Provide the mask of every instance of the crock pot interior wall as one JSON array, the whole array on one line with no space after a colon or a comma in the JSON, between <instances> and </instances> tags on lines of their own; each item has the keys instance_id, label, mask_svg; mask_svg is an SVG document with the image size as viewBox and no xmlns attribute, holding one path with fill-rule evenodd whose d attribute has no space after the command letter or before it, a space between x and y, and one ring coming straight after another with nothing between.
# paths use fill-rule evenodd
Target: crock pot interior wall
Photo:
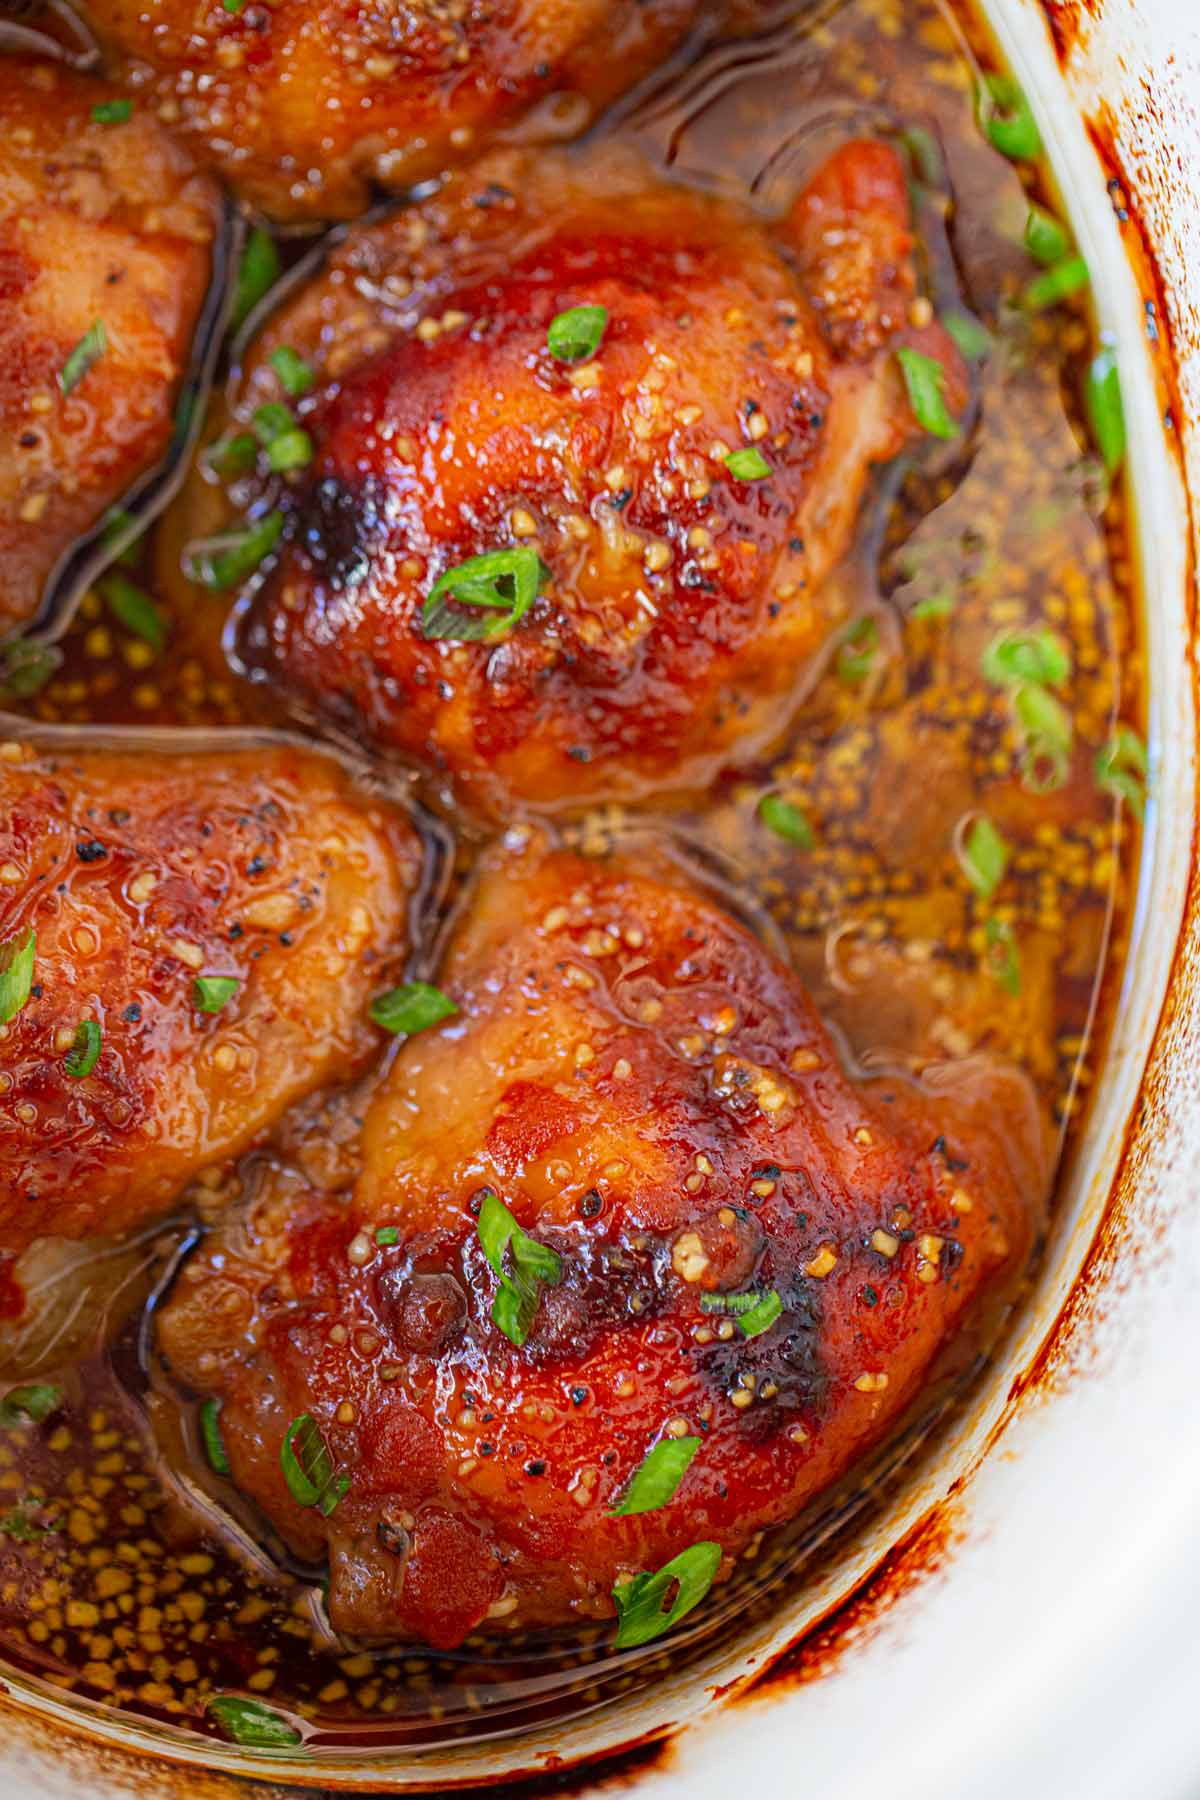
<instances>
[{"instance_id":1,"label":"crock pot interior wall","mask_svg":"<svg viewBox=\"0 0 1200 1800\"><path fill-rule=\"evenodd\" d=\"M1200 10L1192 0L1070 0L1054 9L1079 30L1062 78L1038 0L993 0L988 12L1053 147L1078 239L1099 276L1103 325L1119 338L1146 570L1158 799L1143 884L1140 930L1087 1158L1077 1173L1041 1290L1018 1337L928 1474L883 1517L866 1522L841 1563L806 1598L803 1611L711 1655L700 1671L544 1737L356 1772L355 1787L446 1789L579 1759L688 1722L662 1758L627 1778L644 1800L723 1795L748 1776L772 1791L857 1796L883 1784L894 1800L938 1790L968 1800L1027 1793L1180 1800L1200 1786L1200 1728L1194 1708L1198 1659L1190 1616L1200 1574L1194 1524L1200 1492L1200 1442L1189 1442L1198 1328L1190 1301L1200 1269L1200 1226L1190 1173L1200 1165L1200 933L1190 897L1181 956L1171 968L1190 866L1194 789L1191 672L1183 655L1191 608L1185 494L1163 442L1146 362L1138 293L1123 264L1102 177L1080 119L1100 109L1164 281L1185 415L1181 426L1194 502L1200 493L1200 256ZM119 1748L88 1750L56 1707L35 1720L6 1705L0 1765L14 1800L46 1795L180 1792L202 1797L244 1791L219 1775L146 1765L149 1733L122 1729ZM940 1535L951 1540L936 1569L866 1617L820 1677L722 1703L716 1691L760 1669L869 1574L882 1555L953 1490ZM1168 976L1173 1004L1159 1037L1116 1203L1100 1224ZM232 1772L241 1756L212 1745L210 1762ZM303 1765L279 1765L280 1778L304 1781ZM1043 1377L1009 1401L1035 1363ZM576 1791L602 1792L602 1774ZM1085 1261L1087 1276L1062 1313Z\"/></svg>"}]
</instances>

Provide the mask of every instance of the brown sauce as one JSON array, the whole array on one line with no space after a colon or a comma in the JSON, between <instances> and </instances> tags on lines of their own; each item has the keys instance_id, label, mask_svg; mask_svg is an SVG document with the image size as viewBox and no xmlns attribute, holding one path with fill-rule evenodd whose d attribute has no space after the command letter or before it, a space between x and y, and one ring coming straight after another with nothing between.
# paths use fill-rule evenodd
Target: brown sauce
<instances>
[{"instance_id":1,"label":"brown sauce","mask_svg":"<svg viewBox=\"0 0 1200 1800\"><path fill-rule=\"evenodd\" d=\"M936 468L904 460L881 480L840 580L852 590L851 619L782 746L770 758L655 816L655 828L682 838L783 945L856 1064L996 1052L1027 1071L1067 1158L1088 1104L1129 922L1137 826L1094 781L1094 763L1120 718L1136 721L1143 670L1132 607L1126 505L1087 446L1078 399L1092 335L1081 301L1029 317L1015 302L1035 271L1020 241L1034 177L990 148L973 120L974 58L987 49L934 0L854 0L790 10L764 39L719 48L656 79L598 129L622 131L680 178L770 206L821 150L854 131L913 132L920 225L939 311L966 306L992 333L968 440ZM256 1546L251 1518L229 1524L199 1455L186 1493L158 1447L182 1434L197 1451L196 1426L148 1353L142 1310L189 1228L180 1221L151 1234L126 1267L128 1320L111 1350L54 1373L69 1399L46 1424L0 1435L0 1653L41 1687L201 1731L211 1693L249 1693L305 1723L306 1748L320 1753L448 1743L590 1709L650 1683L733 1623L771 1612L804 1580L805 1557L851 1513L893 1490L951 1399L951 1384L930 1395L885 1457L798 1527L752 1548L743 1580L666 1644L631 1660L611 1657L604 1627L561 1639L478 1637L453 1653L339 1644L325 1625L313 1570L279 1570ZM196 591L159 656L88 594L62 646L62 665L23 710L41 721L221 726L283 721L268 691L231 671L221 645L226 600ZM1024 784L1008 694L980 670L996 635L1044 625L1071 647L1072 672L1062 694L1075 728L1067 776L1053 791L1033 795ZM946 848L947 824L987 814L1011 846L1003 899L985 905ZM764 828L757 805L768 790L802 811L814 839L803 851ZM567 828L585 847L621 837L629 816L613 805ZM312 1106L288 1126L291 1148L328 1136L325 1111ZM459 834L461 867L470 867L479 839L468 826ZM153 587L153 542L133 576Z\"/></svg>"}]
</instances>

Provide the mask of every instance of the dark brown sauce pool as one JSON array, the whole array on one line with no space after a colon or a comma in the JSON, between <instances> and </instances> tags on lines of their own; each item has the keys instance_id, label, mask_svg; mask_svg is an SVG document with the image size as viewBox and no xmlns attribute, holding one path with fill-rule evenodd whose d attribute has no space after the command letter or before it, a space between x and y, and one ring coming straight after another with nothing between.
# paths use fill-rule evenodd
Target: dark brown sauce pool
<instances>
[{"instance_id":1,"label":"dark brown sauce pool","mask_svg":"<svg viewBox=\"0 0 1200 1800\"><path fill-rule=\"evenodd\" d=\"M934 0L828 0L788 9L764 38L710 51L658 78L614 122L687 181L751 196L769 210L837 139L865 130L910 134L930 290L940 310L964 305L989 327L995 347L980 371L972 429L941 462L889 470L841 580L852 584L855 618L779 755L663 820L767 918L856 1060L998 1051L1028 1071L1068 1153L1092 1083L1128 924L1136 833L1132 817L1089 779L1037 796L1021 787L1007 696L981 673L982 652L1001 631L1047 624L1071 646L1073 672L1063 697L1074 721L1074 769L1089 771L1119 716L1136 718L1142 670L1128 590L1130 561L1123 502L1088 449L1077 403L1091 331L1078 301L1029 319L1014 302L1036 271L1021 243L1032 174L992 151L973 121L977 42ZM784 1537L752 1547L745 1574L662 1648L612 1659L601 1628L564 1642L488 1636L451 1655L349 1647L329 1634L312 1572L284 1574L207 1497L202 1466L191 1493L166 1474L158 1438L196 1428L148 1365L142 1310L188 1227L158 1229L120 1263L117 1305L131 1315L111 1351L55 1374L69 1402L45 1424L0 1432L0 1652L46 1688L200 1730L213 1692L251 1693L296 1719L311 1751L429 1745L513 1730L644 1687L711 1639L732 1618L777 1608L815 1550L853 1512L895 1483L950 1396L933 1395L882 1464ZM160 658L86 597L56 676L25 709L40 720L212 725L276 722L269 697L231 674L219 646L225 603L199 593ZM1019 960L1019 993L989 963L987 913L945 847L948 823L985 811L1013 846L1004 904L991 906ZM803 852L763 829L756 803L771 788L804 810L816 842ZM597 843L625 822L616 808L575 828Z\"/></svg>"}]
</instances>

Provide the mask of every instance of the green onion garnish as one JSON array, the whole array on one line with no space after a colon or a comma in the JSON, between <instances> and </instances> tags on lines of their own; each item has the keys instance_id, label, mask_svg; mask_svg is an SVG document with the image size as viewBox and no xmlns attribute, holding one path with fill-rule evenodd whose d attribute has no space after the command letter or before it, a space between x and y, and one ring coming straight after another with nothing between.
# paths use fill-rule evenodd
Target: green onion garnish
<instances>
[{"instance_id":1,"label":"green onion garnish","mask_svg":"<svg viewBox=\"0 0 1200 1800\"><path fill-rule=\"evenodd\" d=\"M773 1289L761 1293L723 1294L705 1293L700 1296L701 1310L706 1313L727 1315L735 1318L743 1334L747 1337L761 1335L783 1312L783 1303L777 1291Z\"/></svg>"},{"instance_id":2,"label":"green onion garnish","mask_svg":"<svg viewBox=\"0 0 1200 1800\"><path fill-rule=\"evenodd\" d=\"M133 100L126 98L118 98L95 104L91 110L91 116L94 121L101 124L113 124L127 122L131 116L133 108Z\"/></svg>"},{"instance_id":3,"label":"green onion garnish","mask_svg":"<svg viewBox=\"0 0 1200 1800\"><path fill-rule=\"evenodd\" d=\"M260 405L256 408L251 421L254 432L261 444L268 447L278 437L295 429L295 420L290 408L281 401L271 401Z\"/></svg>"},{"instance_id":4,"label":"green onion garnish","mask_svg":"<svg viewBox=\"0 0 1200 1800\"><path fill-rule=\"evenodd\" d=\"M647 1643L671 1629L706 1596L721 1562L722 1552L720 1544L703 1541L690 1546L653 1573L643 1572L615 1585L612 1591L619 1619L615 1648L626 1649ZM664 1612L663 1603L675 1583L678 1589L672 1605Z\"/></svg>"},{"instance_id":5,"label":"green onion garnish","mask_svg":"<svg viewBox=\"0 0 1200 1800\"><path fill-rule=\"evenodd\" d=\"M395 1226L385 1226L377 1229L375 1235L375 1241L378 1247L390 1247L398 1244L400 1236L399 1228Z\"/></svg>"},{"instance_id":6,"label":"green onion garnish","mask_svg":"<svg viewBox=\"0 0 1200 1800\"><path fill-rule=\"evenodd\" d=\"M267 448L267 458L270 469L277 473L290 472L307 466L313 460L314 448L312 440L307 431L297 427L280 434L273 439Z\"/></svg>"},{"instance_id":7,"label":"green onion garnish","mask_svg":"<svg viewBox=\"0 0 1200 1800\"><path fill-rule=\"evenodd\" d=\"M492 642L506 635L526 615L550 572L535 551L527 547L514 547L479 555L443 573L430 592L421 610L421 628L425 638Z\"/></svg>"},{"instance_id":8,"label":"green onion garnish","mask_svg":"<svg viewBox=\"0 0 1200 1800\"><path fill-rule=\"evenodd\" d=\"M276 546L284 530L285 521L282 512L275 511L237 531L229 533L204 545L195 545L187 555L186 566L189 578L210 587L220 589L232 587L249 578Z\"/></svg>"},{"instance_id":9,"label":"green onion garnish","mask_svg":"<svg viewBox=\"0 0 1200 1800\"><path fill-rule=\"evenodd\" d=\"M19 1506L0 1518L0 1532L21 1542L33 1542L50 1534L53 1528L38 1523L31 1519Z\"/></svg>"},{"instance_id":10,"label":"green onion garnish","mask_svg":"<svg viewBox=\"0 0 1200 1800\"><path fill-rule=\"evenodd\" d=\"M82 1079L92 1073L99 1059L102 1046L102 1034L100 1025L94 1020L87 1019L78 1024L71 1049L64 1059L64 1070L71 1079Z\"/></svg>"},{"instance_id":11,"label":"green onion garnish","mask_svg":"<svg viewBox=\"0 0 1200 1800\"><path fill-rule=\"evenodd\" d=\"M280 346L271 353L270 360L272 366L286 392L296 399L310 391L316 380L314 371L295 349L289 346Z\"/></svg>"},{"instance_id":12,"label":"green onion garnish","mask_svg":"<svg viewBox=\"0 0 1200 1800\"><path fill-rule=\"evenodd\" d=\"M609 314L603 305L580 305L561 312L552 320L547 333L547 345L551 354L556 360L568 363L582 362L594 354L599 347L607 327Z\"/></svg>"},{"instance_id":13,"label":"green onion garnish","mask_svg":"<svg viewBox=\"0 0 1200 1800\"><path fill-rule=\"evenodd\" d=\"M114 560L124 566L134 566L138 560L139 543L138 522L132 514L120 507L112 507L105 516L102 528L102 542L111 553L115 550Z\"/></svg>"},{"instance_id":14,"label":"green onion garnish","mask_svg":"<svg viewBox=\"0 0 1200 1800\"><path fill-rule=\"evenodd\" d=\"M50 679L62 662L62 652L55 646L36 643L26 640L18 640L0 648L0 697L7 699L27 699L39 692Z\"/></svg>"},{"instance_id":15,"label":"green onion garnish","mask_svg":"<svg viewBox=\"0 0 1200 1800\"><path fill-rule=\"evenodd\" d=\"M1039 129L1023 93L1017 83L1009 75L994 73L986 76L977 93L976 106L978 121L989 141L1002 154L1014 160L1032 160L1041 155L1042 145Z\"/></svg>"},{"instance_id":16,"label":"green onion garnish","mask_svg":"<svg viewBox=\"0 0 1200 1800\"><path fill-rule=\"evenodd\" d=\"M281 267L279 253L271 236L261 227L256 226L249 232L240 263L235 289L232 323L234 329L239 329L249 314L270 289L278 278Z\"/></svg>"},{"instance_id":17,"label":"green onion garnish","mask_svg":"<svg viewBox=\"0 0 1200 1800\"><path fill-rule=\"evenodd\" d=\"M1007 921L988 919L986 930L987 958L988 967L995 980L1008 992L1013 995L1019 994L1021 989L1021 975L1018 951L1011 925Z\"/></svg>"},{"instance_id":18,"label":"green onion garnish","mask_svg":"<svg viewBox=\"0 0 1200 1800\"><path fill-rule=\"evenodd\" d=\"M808 819L799 807L775 793L767 793L762 796L758 804L758 814L763 823L779 837L805 850L812 849L815 843L815 835Z\"/></svg>"},{"instance_id":19,"label":"green onion garnish","mask_svg":"<svg viewBox=\"0 0 1200 1800\"><path fill-rule=\"evenodd\" d=\"M724 463L729 472L735 479L745 481L757 481L769 477L773 472L771 465L761 451L752 446L734 451L725 456Z\"/></svg>"},{"instance_id":20,"label":"green onion garnish","mask_svg":"<svg viewBox=\"0 0 1200 1800\"><path fill-rule=\"evenodd\" d=\"M1070 235L1061 222L1053 215L1039 206L1031 204L1027 215L1024 236L1024 244L1031 257L1044 267L1050 267L1062 261L1067 256L1071 246Z\"/></svg>"},{"instance_id":21,"label":"green onion garnish","mask_svg":"<svg viewBox=\"0 0 1200 1800\"><path fill-rule=\"evenodd\" d=\"M48 1383L32 1383L10 1389L0 1402L0 1426L11 1427L26 1419L35 1423L42 1423L60 1408L65 1396L61 1387Z\"/></svg>"},{"instance_id":22,"label":"green onion garnish","mask_svg":"<svg viewBox=\"0 0 1200 1800\"><path fill-rule=\"evenodd\" d=\"M145 592L119 572L112 572L97 582L97 590L118 623L134 635L152 646L156 652L161 652L165 645L168 633L168 622Z\"/></svg>"},{"instance_id":23,"label":"green onion garnish","mask_svg":"<svg viewBox=\"0 0 1200 1800\"><path fill-rule=\"evenodd\" d=\"M70 394L107 350L107 336L104 324L101 320L95 320L70 354L60 373L60 388L64 395Z\"/></svg>"},{"instance_id":24,"label":"green onion garnish","mask_svg":"<svg viewBox=\"0 0 1200 1800\"><path fill-rule=\"evenodd\" d=\"M193 1003L197 1010L210 1014L218 1014L237 992L240 985L239 978L224 976L197 976L193 984Z\"/></svg>"},{"instance_id":25,"label":"green onion garnish","mask_svg":"<svg viewBox=\"0 0 1200 1800\"><path fill-rule=\"evenodd\" d=\"M285 1435L280 1455L281 1466L291 1495L302 1507L316 1507L326 1518L332 1514L350 1487L350 1477L343 1475L335 1476L329 1451L316 1420L307 1412L293 1420Z\"/></svg>"},{"instance_id":26,"label":"green onion garnish","mask_svg":"<svg viewBox=\"0 0 1200 1800\"><path fill-rule=\"evenodd\" d=\"M1004 633L994 639L984 652L981 667L985 679L1000 687L1034 683L1060 686L1070 677L1072 665L1069 649L1053 631L1046 627Z\"/></svg>"},{"instance_id":27,"label":"green onion garnish","mask_svg":"<svg viewBox=\"0 0 1200 1800\"><path fill-rule=\"evenodd\" d=\"M199 1420L201 1435L207 1459L213 1471L222 1476L230 1476L231 1468L219 1424L220 1402L211 1398L204 1401L199 1410Z\"/></svg>"},{"instance_id":28,"label":"green onion garnish","mask_svg":"<svg viewBox=\"0 0 1200 1800\"><path fill-rule=\"evenodd\" d=\"M910 405L918 423L928 433L943 439L951 439L958 435L958 427L947 408L944 396L945 371L938 360L908 346L903 346L895 351L903 376Z\"/></svg>"},{"instance_id":29,"label":"green onion garnish","mask_svg":"<svg viewBox=\"0 0 1200 1800\"><path fill-rule=\"evenodd\" d=\"M229 1694L217 1694L207 1700L206 1709L227 1738L241 1745L258 1748L282 1748L301 1744L301 1733L281 1715L257 1700ZM241 0L223 0L227 10L237 11L241 4Z\"/></svg>"},{"instance_id":30,"label":"green onion garnish","mask_svg":"<svg viewBox=\"0 0 1200 1800\"><path fill-rule=\"evenodd\" d=\"M492 1309L492 1321L519 1348L527 1338L538 1306L542 1284L555 1285L562 1277L562 1257L524 1232L496 1194L490 1189L484 1192L477 1227L480 1245L500 1284ZM505 1251L510 1252L511 1274L505 1267Z\"/></svg>"},{"instance_id":31,"label":"green onion garnish","mask_svg":"<svg viewBox=\"0 0 1200 1800\"><path fill-rule=\"evenodd\" d=\"M1071 717L1063 705L1045 687L1032 683L1014 690L1012 697L1013 712L1023 739L1022 776L1024 786L1037 793L1050 792L1062 786L1067 777L1073 733Z\"/></svg>"},{"instance_id":32,"label":"green onion garnish","mask_svg":"<svg viewBox=\"0 0 1200 1800\"><path fill-rule=\"evenodd\" d=\"M1098 752L1095 763L1096 782L1101 789L1127 802L1140 821L1144 816L1148 755L1142 739L1126 724L1120 724L1103 748Z\"/></svg>"},{"instance_id":33,"label":"green onion garnish","mask_svg":"<svg viewBox=\"0 0 1200 1800\"><path fill-rule=\"evenodd\" d=\"M410 982L397 987L379 996L370 1004L371 1019L386 1030L398 1034L412 1035L456 1014L458 1009L453 1001L436 987L422 982Z\"/></svg>"},{"instance_id":34,"label":"green onion garnish","mask_svg":"<svg viewBox=\"0 0 1200 1800\"><path fill-rule=\"evenodd\" d=\"M954 609L955 601L954 593L949 589L942 589L915 602L910 609L909 616L916 620L938 620L949 616Z\"/></svg>"},{"instance_id":35,"label":"green onion garnish","mask_svg":"<svg viewBox=\"0 0 1200 1800\"><path fill-rule=\"evenodd\" d=\"M855 685L865 680L872 670L878 645L878 625L874 617L866 616L852 623L845 631L835 659L836 670L839 677L848 684Z\"/></svg>"},{"instance_id":36,"label":"green onion garnish","mask_svg":"<svg viewBox=\"0 0 1200 1800\"><path fill-rule=\"evenodd\" d=\"M987 816L977 816L956 846L959 863L972 886L982 899L990 900L1003 879L1008 864L1009 848L1003 836Z\"/></svg>"},{"instance_id":37,"label":"green onion garnish","mask_svg":"<svg viewBox=\"0 0 1200 1800\"><path fill-rule=\"evenodd\" d=\"M974 316L958 310L942 316L941 323L963 356L969 360L983 360L992 350L992 338L985 328Z\"/></svg>"},{"instance_id":38,"label":"green onion garnish","mask_svg":"<svg viewBox=\"0 0 1200 1800\"><path fill-rule=\"evenodd\" d=\"M900 137L909 155L910 163L917 178L925 187L936 188L945 186L946 174L944 159L938 139L932 131L922 126L908 126L901 132Z\"/></svg>"},{"instance_id":39,"label":"green onion garnish","mask_svg":"<svg viewBox=\"0 0 1200 1800\"><path fill-rule=\"evenodd\" d=\"M1059 263L1028 283L1021 298L1021 303L1026 311L1035 312L1045 310L1087 287L1091 281L1087 262L1077 255Z\"/></svg>"},{"instance_id":40,"label":"green onion garnish","mask_svg":"<svg viewBox=\"0 0 1200 1800\"><path fill-rule=\"evenodd\" d=\"M610 1509L613 1517L650 1512L668 1504L675 1494L701 1443L700 1437L687 1436L680 1438L663 1438L651 1448L633 1475L620 1501Z\"/></svg>"},{"instance_id":41,"label":"green onion garnish","mask_svg":"<svg viewBox=\"0 0 1200 1800\"><path fill-rule=\"evenodd\" d=\"M1085 402L1089 422L1095 442L1110 476L1116 472L1125 454L1126 435L1119 373L1115 350L1110 346L1103 346L1090 363L1085 382Z\"/></svg>"},{"instance_id":42,"label":"green onion garnish","mask_svg":"<svg viewBox=\"0 0 1200 1800\"><path fill-rule=\"evenodd\" d=\"M236 15L240 13L245 3L245 0L222 0L222 4L225 11L232 15Z\"/></svg>"},{"instance_id":43,"label":"green onion garnish","mask_svg":"<svg viewBox=\"0 0 1200 1800\"><path fill-rule=\"evenodd\" d=\"M0 1025L5 1025L18 1015L28 1001L32 989L36 947L35 932L31 926L27 926L0 945Z\"/></svg>"},{"instance_id":44,"label":"green onion garnish","mask_svg":"<svg viewBox=\"0 0 1200 1800\"><path fill-rule=\"evenodd\" d=\"M254 436L245 431L218 439L203 454L203 462L216 473L227 478L243 474L254 468L258 452L258 446Z\"/></svg>"}]
</instances>

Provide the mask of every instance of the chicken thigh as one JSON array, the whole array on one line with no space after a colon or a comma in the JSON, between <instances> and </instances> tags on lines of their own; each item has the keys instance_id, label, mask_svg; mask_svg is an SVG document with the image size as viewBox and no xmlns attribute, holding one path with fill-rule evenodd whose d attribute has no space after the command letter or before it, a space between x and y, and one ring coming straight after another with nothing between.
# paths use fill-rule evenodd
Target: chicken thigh
<instances>
[{"instance_id":1,"label":"chicken thigh","mask_svg":"<svg viewBox=\"0 0 1200 1800\"><path fill-rule=\"evenodd\" d=\"M826 578L851 541L870 469L919 434L894 352L903 345L930 355L951 406L962 405L964 373L955 351L919 295L904 169L890 146L864 140L831 155L785 217L770 224L734 204L671 185L624 152L496 157L454 180L437 198L344 239L325 271L287 303L254 345L225 451L255 429L265 441L257 473L236 475L230 491L283 546L240 634L240 657L349 732L446 774L465 803L492 816L700 784L734 754L749 756L780 728L848 603ZM299 440L289 431L280 379L309 390L298 403Z\"/></svg>"},{"instance_id":2,"label":"chicken thigh","mask_svg":"<svg viewBox=\"0 0 1200 1800\"><path fill-rule=\"evenodd\" d=\"M447 955L441 984L458 1011L406 1043L366 1115L360 1169L351 1191L325 1192L273 1165L244 1215L227 1219L186 1266L160 1319L159 1347L176 1378L220 1408L218 1423L232 1477L301 1558L329 1564L329 1615L339 1632L452 1646L483 1624L509 1629L603 1619L623 1604L624 1584L697 1546L726 1573L757 1531L800 1514L887 1437L937 1379L966 1369L989 1337L1029 1257L1046 1196L1041 1127L1024 1079L991 1066L920 1084L906 1077L851 1078L795 977L679 868L646 855L609 864L534 847L493 853Z\"/></svg>"},{"instance_id":3,"label":"chicken thigh","mask_svg":"<svg viewBox=\"0 0 1200 1800\"><path fill-rule=\"evenodd\" d=\"M165 453L201 307L209 284L220 203L214 186L198 173L189 153L165 133L149 110L135 108L109 85L47 60L0 55L0 498L0 639L35 616L54 565Z\"/></svg>"}]
</instances>

